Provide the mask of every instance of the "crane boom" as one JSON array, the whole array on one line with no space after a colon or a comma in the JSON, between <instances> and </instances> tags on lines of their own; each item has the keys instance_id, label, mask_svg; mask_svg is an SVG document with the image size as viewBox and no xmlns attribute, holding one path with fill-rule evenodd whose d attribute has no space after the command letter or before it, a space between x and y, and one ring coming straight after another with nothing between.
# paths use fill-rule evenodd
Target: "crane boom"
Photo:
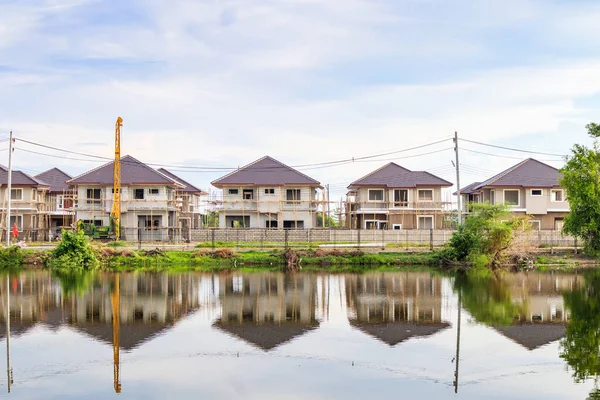
<instances>
[{"instance_id":1,"label":"crane boom","mask_svg":"<svg viewBox=\"0 0 600 400\"><path fill-rule=\"evenodd\" d=\"M120 148L121 128L123 119L119 116L117 119L115 127L115 147L114 170L113 205L111 215L114 225L114 231L116 239L120 239L120 230L121 208L121 159Z\"/></svg>"}]
</instances>

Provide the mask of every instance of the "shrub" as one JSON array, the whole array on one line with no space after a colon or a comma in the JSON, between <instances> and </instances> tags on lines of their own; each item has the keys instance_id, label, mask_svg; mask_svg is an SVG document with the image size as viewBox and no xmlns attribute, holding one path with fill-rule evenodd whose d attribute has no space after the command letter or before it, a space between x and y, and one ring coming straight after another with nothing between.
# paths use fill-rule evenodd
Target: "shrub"
<instances>
[{"instance_id":1,"label":"shrub","mask_svg":"<svg viewBox=\"0 0 600 400\"><path fill-rule=\"evenodd\" d=\"M22 266L24 257L23 253L20 247L16 246L12 246L12 247L0 249L0 267L5 268L11 268L18 267Z\"/></svg>"},{"instance_id":2,"label":"shrub","mask_svg":"<svg viewBox=\"0 0 600 400\"><path fill-rule=\"evenodd\" d=\"M92 269L97 267L99 263L93 248L90 243L90 239L81 231L74 233L69 231L63 230L62 234L62 238L60 242L54 250L52 254L52 258L49 263L50 267L58 269L68 269L72 270L81 269Z\"/></svg>"}]
</instances>

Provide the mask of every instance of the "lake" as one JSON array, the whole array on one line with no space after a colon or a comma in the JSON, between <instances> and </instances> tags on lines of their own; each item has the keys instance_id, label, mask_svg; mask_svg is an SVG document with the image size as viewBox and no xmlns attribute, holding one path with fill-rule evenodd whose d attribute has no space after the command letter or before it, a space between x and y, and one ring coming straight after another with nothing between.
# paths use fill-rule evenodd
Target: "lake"
<instances>
[{"instance_id":1,"label":"lake","mask_svg":"<svg viewBox=\"0 0 600 400\"><path fill-rule=\"evenodd\" d=\"M367 399L371 398L438 399L583 399L600 394L595 379L600 373L600 271L589 271L576 274L535 272L489 276L439 274L435 272L379 272L359 274L208 273L122 273L54 274L44 271L29 271L0 275L0 350L11 371L0 375L0 396L22 399L106 399L114 397L138 399ZM11 325L7 358L7 319Z\"/></svg>"}]
</instances>

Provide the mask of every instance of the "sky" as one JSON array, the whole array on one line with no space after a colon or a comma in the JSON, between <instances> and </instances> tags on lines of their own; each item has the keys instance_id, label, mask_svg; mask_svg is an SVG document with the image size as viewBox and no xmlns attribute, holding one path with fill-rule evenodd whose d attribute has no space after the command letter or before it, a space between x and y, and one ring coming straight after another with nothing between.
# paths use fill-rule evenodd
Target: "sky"
<instances>
[{"instance_id":1,"label":"sky","mask_svg":"<svg viewBox=\"0 0 600 400\"><path fill-rule=\"evenodd\" d=\"M567 154L574 143L589 143L584 125L597 119L600 102L600 2L589 0L490 0L485 2L413 0L169 0L0 0L0 140L11 130L17 138L92 155L112 157L116 116L123 116L122 152L147 162L172 165L176 173L197 186L209 190L210 182L225 174L222 170L185 170L179 166L238 168L266 155L293 166L399 151L443 139L443 144L328 168L306 168L301 171L331 187L331 200L339 200L349 183L392 161L412 170L426 170L455 183L451 137L457 130L459 138L553 154ZM556 167L562 166L562 157L508 151L460 141L461 185L483 180L531 155ZM17 141L13 165L32 175L56 166L75 176L100 164L88 157L70 155ZM0 151L0 162L6 163L8 151Z\"/></svg>"}]
</instances>

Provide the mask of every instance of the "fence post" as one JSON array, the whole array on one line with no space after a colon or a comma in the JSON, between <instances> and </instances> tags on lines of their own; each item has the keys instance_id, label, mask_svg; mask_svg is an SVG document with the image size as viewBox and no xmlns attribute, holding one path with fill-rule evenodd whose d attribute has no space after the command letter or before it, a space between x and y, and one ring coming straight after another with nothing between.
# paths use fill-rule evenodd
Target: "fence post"
<instances>
[{"instance_id":1,"label":"fence post","mask_svg":"<svg viewBox=\"0 0 600 400\"><path fill-rule=\"evenodd\" d=\"M212 250L214 254L215 248L215 228L212 228L211 231Z\"/></svg>"},{"instance_id":2,"label":"fence post","mask_svg":"<svg viewBox=\"0 0 600 400\"><path fill-rule=\"evenodd\" d=\"M578 254L578 241L576 236L574 239L575 254Z\"/></svg>"},{"instance_id":3,"label":"fence post","mask_svg":"<svg viewBox=\"0 0 600 400\"><path fill-rule=\"evenodd\" d=\"M434 245L433 241L434 231L433 229L430 229L430 250L433 251Z\"/></svg>"},{"instance_id":4,"label":"fence post","mask_svg":"<svg viewBox=\"0 0 600 400\"><path fill-rule=\"evenodd\" d=\"M307 237L308 247L310 247L311 243L311 233L312 229L308 229L307 232Z\"/></svg>"},{"instance_id":5,"label":"fence post","mask_svg":"<svg viewBox=\"0 0 600 400\"><path fill-rule=\"evenodd\" d=\"M358 249L360 249L360 240L361 242L360 233L360 229L358 229L357 233L357 237Z\"/></svg>"},{"instance_id":6,"label":"fence post","mask_svg":"<svg viewBox=\"0 0 600 400\"><path fill-rule=\"evenodd\" d=\"M289 230L287 229L284 230L285 244L285 249L287 252L288 248L289 234Z\"/></svg>"},{"instance_id":7,"label":"fence post","mask_svg":"<svg viewBox=\"0 0 600 400\"><path fill-rule=\"evenodd\" d=\"M551 231L550 238L550 243L551 253L553 256L554 252L554 231Z\"/></svg>"},{"instance_id":8,"label":"fence post","mask_svg":"<svg viewBox=\"0 0 600 400\"><path fill-rule=\"evenodd\" d=\"M382 229L382 244L381 246L382 250L385 250L385 233L386 229Z\"/></svg>"}]
</instances>

